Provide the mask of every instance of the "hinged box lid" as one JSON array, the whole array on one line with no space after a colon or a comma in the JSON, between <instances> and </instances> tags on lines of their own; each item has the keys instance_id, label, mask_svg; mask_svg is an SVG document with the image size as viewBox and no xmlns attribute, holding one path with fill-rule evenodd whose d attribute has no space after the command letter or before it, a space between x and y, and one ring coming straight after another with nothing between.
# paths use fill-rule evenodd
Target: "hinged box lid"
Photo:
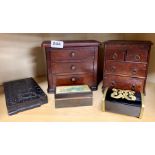
<instances>
[{"instance_id":1,"label":"hinged box lid","mask_svg":"<svg viewBox=\"0 0 155 155\"><path fill-rule=\"evenodd\" d=\"M67 107L72 107L83 106L87 106L92 105L92 92L90 88L89 89L88 85L77 85L75 86L60 86L56 87L55 100L55 106L56 108Z\"/></svg>"},{"instance_id":2,"label":"hinged box lid","mask_svg":"<svg viewBox=\"0 0 155 155\"><path fill-rule=\"evenodd\" d=\"M88 85L75 85L73 86L57 86L56 89L55 98L61 98L70 97L74 97L86 95L92 94L92 92Z\"/></svg>"}]
</instances>

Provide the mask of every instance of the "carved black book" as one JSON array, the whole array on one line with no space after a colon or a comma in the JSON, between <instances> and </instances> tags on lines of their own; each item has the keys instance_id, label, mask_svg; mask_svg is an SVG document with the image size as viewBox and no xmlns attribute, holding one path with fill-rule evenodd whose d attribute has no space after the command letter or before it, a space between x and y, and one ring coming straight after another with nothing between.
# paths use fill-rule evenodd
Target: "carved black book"
<instances>
[{"instance_id":1,"label":"carved black book","mask_svg":"<svg viewBox=\"0 0 155 155\"><path fill-rule=\"evenodd\" d=\"M47 96L40 87L33 79L34 78L28 78L19 80L7 82L4 83L4 89L6 101L7 111L8 109L8 114L11 115L30 109L41 106L43 104L44 104L48 102Z\"/></svg>"}]
</instances>

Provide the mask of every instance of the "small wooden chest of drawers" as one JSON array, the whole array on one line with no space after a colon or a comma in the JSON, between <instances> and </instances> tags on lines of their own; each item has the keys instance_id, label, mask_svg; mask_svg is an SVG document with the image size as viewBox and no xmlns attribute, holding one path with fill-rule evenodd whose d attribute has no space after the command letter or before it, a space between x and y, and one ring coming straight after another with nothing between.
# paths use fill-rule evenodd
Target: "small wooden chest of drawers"
<instances>
[{"instance_id":1,"label":"small wooden chest of drawers","mask_svg":"<svg viewBox=\"0 0 155 155\"><path fill-rule=\"evenodd\" d=\"M149 55L152 43L149 41L128 41L114 40L110 40L105 42L104 43L104 59L103 80L103 89L106 87L113 87L123 89L127 89L137 91L141 91L145 93L145 87L147 75L148 65L149 59Z\"/></svg>"},{"instance_id":2,"label":"small wooden chest of drawers","mask_svg":"<svg viewBox=\"0 0 155 155\"><path fill-rule=\"evenodd\" d=\"M98 52L99 42L97 41L91 40L71 41L67 40L69 41L64 41L64 45L63 48L55 48L51 47L51 41L44 41L41 46L45 49L46 55L47 68L48 88L48 92L51 93L55 92L56 86L77 85L85 84L89 86L92 90L96 90L97 88L97 80Z\"/></svg>"}]
</instances>

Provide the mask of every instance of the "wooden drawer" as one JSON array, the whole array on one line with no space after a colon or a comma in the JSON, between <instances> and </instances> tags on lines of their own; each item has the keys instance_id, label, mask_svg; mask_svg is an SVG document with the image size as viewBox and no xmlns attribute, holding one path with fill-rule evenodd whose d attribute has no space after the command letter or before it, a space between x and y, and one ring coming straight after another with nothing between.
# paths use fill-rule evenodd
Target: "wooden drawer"
<instances>
[{"instance_id":1,"label":"wooden drawer","mask_svg":"<svg viewBox=\"0 0 155 155\"><path fill-rule=\"evenodd\" d=\"M110 74L125 75L133 77L144 77L146 76L147 64L142 63L138 63L124 62L119 62L108 60L110 61L106 61L105 66L105 72L106 74Z\"/></svg>"},{"instance_id":2,"label":"wooden drawer","mask_svg":"<svg viewBox=\"0 0 155 155\"><path fill-rule=\"evenodd\" d=\"M91 47L73 47L71 48L55 49L49 49L49 51L47 51L52 53L50 53L51 57L50 55L50 60L53 62L66 61L64 62L69 61L79 61L94 60L95 58L95 48Z\"/></svg>"},{"instance_id":3,"label":"wooden drawer","mask_svg":"<svg viewBox=\"0 0 155 155\"><path fill-rule=\"evenodd\" d=\"M80 72L84 73L89 72L93 72L94 70L94 63L93 61L89 61L90 62L73 63L75 62L71 63L71 62L66 63L68 62L64 63L63 62L61 63L53 63L51 64L52 70L52 74L67 73L82 73Z\"/></svg>"},{"instance_id":4,"label":"wooden drawer","mask_svg":"<svg viewBox=\"0 0 155 155\"><path fill-rule=\"evenodd\" d=\"M124 61L125 54L125 50L120 48L107 48L105 51L105 59L108 60L115 60Z\"/></svg>"},{"instance_id":5,"label":"wooden drawer","mask_svg":"<svg viewBox=\"0 0 155 155\"><path fill-rule=\"evenodd\" d=\"M133 48L131 48L127 50L126 59L126 61L141 62L147 62L148 56L148 51L145 49Z\"/></svg>"},{"instance_id":6,"label":"wooden drawer","mask_svg":"<svg viewBox=\"0 0 155 155\"><path fill-rule=\"evenodd\" d=\"M147 44L134 44L132 45L127 45L126 49L127 49L126 57L126 61L141 62L147 62L148 60L148 55L149 47L151 47Z\"/></svg>"},{"instance_id":7,"label":"wooden drawer","mask_svg":"<svg viewBox=\"0 0 155 155\"><path fill-rule=\"evenodd\" d=\"M58 86L73 85L88 84L86 85L92 86L94 84L95 86L96 82L95 80L94 82L93 74L71 74L69 75L54 75L53 78L53 83Z\"/></svg>"},{"instance_id":8,"label":"wooden drawer","mask_svg":"<svg viewBox=\"0 0 155 155\"><path fill-rule=\"evenodd\" d=\"M113 87L123 89L125 89L137 91L142 91L143 93L143 88L145 79L139 78L135 78L127 77L119 76L105 75L104 79L103 80L103 86L106 87Z\"/></svg>"}]
</instances>

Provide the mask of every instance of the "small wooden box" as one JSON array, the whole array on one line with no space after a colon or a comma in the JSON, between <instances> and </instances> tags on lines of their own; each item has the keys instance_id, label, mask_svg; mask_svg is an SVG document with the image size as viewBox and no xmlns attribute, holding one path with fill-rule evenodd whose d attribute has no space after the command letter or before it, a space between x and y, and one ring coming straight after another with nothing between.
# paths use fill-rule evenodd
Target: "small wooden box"
<instances>
[{"instance_id":1,"label":"small wooden box","mask_svg":"<svg viewBox=\"0 0 155 155\"><path fill-rule=\"evenodd\" d=\"M129 90L125 90L113 88L106 88L104 92L103 100L103 104L102 108L103 111L107 111L116 113L123 114L140 118L142 118L143 113L144 109L143 94L141 92L137 92Z\"/></svg>"},{"instance_id":2,"label":"small wooden box","mask_svg":"<svg viewBox=\"0 0 155 155\"><path fill-rule=\"evenodd\" d=\"M92 105L92 92L90 88L89 89L88 85L78 85L74 86L60 86L56 87L55 100L55 106L56 108L69 107L85 106L89 106Z\"/></svg>"}]
</instances>

